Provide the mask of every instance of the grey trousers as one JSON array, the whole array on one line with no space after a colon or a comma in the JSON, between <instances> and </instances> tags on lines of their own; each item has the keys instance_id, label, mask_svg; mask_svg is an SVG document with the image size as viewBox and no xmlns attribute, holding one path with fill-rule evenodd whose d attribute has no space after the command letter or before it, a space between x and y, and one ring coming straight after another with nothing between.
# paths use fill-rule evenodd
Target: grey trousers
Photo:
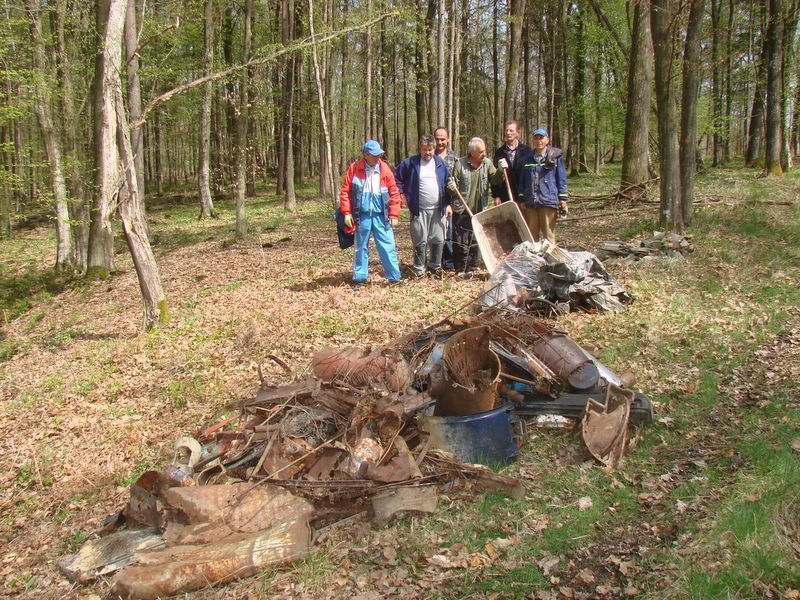
<instances>
[{"instance_id":1,"label":"grey trousers","mask_svg":"<svg viewBox=\"0 0 800 600\"><path fill-rule=\"evenodd\" d=\"M428 270L434 271L441 268L442 255L444 242L444 225L439 208L429 210L420 210L419 216L412 216L410 224L410 231L414 252L413 270L417 275L421 275L425 272L426 264L426 253L430 256L427 266Z\"/></svg>"}]
</instances>

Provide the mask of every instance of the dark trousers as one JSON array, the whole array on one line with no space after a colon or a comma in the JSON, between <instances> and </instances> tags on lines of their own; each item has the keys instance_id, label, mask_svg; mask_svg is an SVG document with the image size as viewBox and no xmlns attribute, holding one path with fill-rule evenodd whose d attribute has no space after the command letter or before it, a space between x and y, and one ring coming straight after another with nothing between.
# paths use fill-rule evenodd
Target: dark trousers
<instances>
[{"instance_id":1,"label":"dark trousers","mask_svg":"<svg viewBox=\"0 0 800 600\"><path fill-rule=\"evenodd\" d=\"M450 270L454 269L453 256L453 217L451 216L446 218L445 240L444 244L442 262L442 267L446 270Z\"/></svg>"},{"instance_id":2,"label":"dark trousers","mask_svg":"<svg viewBox=\"0 0 800 600\"><path fill-rule=\"evenodd\" d=\"M454 267L456 272L469 271L475 270L478 265L478 248L472 227L471 218L466 212L460 215L456 214L453 215L453 259Z\"/></svg>"}]
</instances>

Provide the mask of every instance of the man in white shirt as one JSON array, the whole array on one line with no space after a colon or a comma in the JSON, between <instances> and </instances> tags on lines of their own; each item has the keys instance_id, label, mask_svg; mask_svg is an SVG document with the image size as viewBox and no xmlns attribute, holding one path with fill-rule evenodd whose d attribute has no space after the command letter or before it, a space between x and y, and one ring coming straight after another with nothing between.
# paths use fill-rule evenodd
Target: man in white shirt
<instances>
[{"instance_id":1,"label":"man in white shirt","mask_svg":"<svg viewBox=\"0 0 800 600\"><path fill-rule=\"evenodd\" d=\"M444 220L452 214L449 197L446 191L447 180L449 175L448 168L442 159L435 154L435 138L430 135L423 135L419 142L419 154L406 159L397 167L394 173L398 188L403 195L411 213L410 231L414 250L413 272L418 277L424 277L426 270L434 274L440 274L444 239Z\"/></svg>"}]
</instances>

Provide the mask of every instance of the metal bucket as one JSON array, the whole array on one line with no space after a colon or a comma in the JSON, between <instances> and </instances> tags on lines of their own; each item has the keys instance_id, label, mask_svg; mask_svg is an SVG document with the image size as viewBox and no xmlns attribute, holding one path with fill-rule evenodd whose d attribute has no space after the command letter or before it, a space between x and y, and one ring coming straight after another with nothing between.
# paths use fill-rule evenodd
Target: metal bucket
<instances>
[{"instance_id":1,"label":"metal bucket","mask_svg":"<svg viewBox=\"0 0 800 600\"><path fill-rule=\"evenodd\" d=\"M497 389L500 373L500 361L496 354L489 348L490 332L487 327L476 327L461 331L453 335L444 346L442 360L431 373L431 396L436 399L436 414L442 416L469 415L486 411L494 407L498 399Z\"/></svg>"},{"instance_id":2,"label":"metal bucket","mask_svg":"<svg viewBox=\"0 0 800 600\"><path fill-rule=\"evenodd\" d=\"M418 422L420 429L428 433L433 447L452 453L464 462L496 466L504 465L515 459L518 454L509 414L513 405L509 403L489 411L465 416L451 416L447 417L431 416L419 416Z\"/></svg>"}]
</instances>

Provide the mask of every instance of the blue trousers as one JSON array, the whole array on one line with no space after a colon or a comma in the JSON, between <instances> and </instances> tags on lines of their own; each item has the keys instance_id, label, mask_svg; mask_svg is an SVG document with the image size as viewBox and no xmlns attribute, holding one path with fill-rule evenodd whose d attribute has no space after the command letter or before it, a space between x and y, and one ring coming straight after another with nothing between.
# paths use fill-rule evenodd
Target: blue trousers
<instances>
[{"instance_id":1,"label":"blue trousers","mask_svg":"<svg viewBox=\"0 0 800 600\"><path fill-rule=\"evenodd\" d=\"M396 282L400 280L400 272L393 231L389 225L383 212L375 213L362 212L359 217L355 237L355 252L353 272L353 281L358 282L365 282L368 277L369 249L369 238L373 236L386 278L391 282Z\"/></svg>"}]
</instances>

